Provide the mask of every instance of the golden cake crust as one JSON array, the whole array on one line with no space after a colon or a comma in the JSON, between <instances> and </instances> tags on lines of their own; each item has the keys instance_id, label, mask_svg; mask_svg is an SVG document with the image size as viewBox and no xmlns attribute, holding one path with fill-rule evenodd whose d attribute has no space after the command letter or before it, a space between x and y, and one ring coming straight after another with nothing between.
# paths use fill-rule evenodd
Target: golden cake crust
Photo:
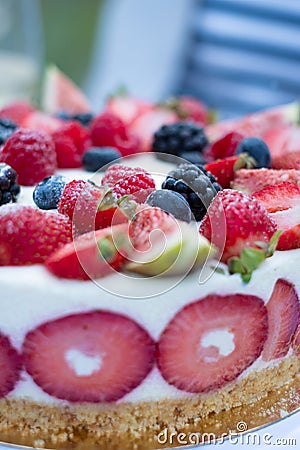
<instances>
[{"instance_id":1,"label":"golden cake crust","mask_svg":"<svg viewBox=\"0 0 300 450\"><path fill-rule=\"evenodd\" d=\"M193 430L202 433L209 430L219 436L232 430L240 420L244 420L250 429L274 421L283 415L282 411L288 413L300 406L298 387L300 393L300 358L290 356L275 366L258 372L251 372L244 378L229 384L221 390L210 393L154 402L107 404L73 404L49 405L10 398L0 400L0 436L1 440L40 447L59 448L68 446L87 449L101 444L101 449L127 448L148 449L162 447L157 441L158 435L167 428L168 433ZM251 410L256 412L251 419ZM236 414L240 411L244 418ZM173 443L176 444L176 438L172 438Z\"/></svg>"}]
</instances>

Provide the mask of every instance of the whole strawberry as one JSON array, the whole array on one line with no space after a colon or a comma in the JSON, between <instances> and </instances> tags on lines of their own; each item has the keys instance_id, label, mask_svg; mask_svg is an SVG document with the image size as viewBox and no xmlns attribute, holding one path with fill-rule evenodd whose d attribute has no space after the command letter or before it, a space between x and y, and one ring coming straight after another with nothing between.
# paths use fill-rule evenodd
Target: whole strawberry
<instances>
[{"instance_id":1,"label":"whole strawberry","mask_svg":"<svg viewBox=\"0 0 300 450\"><path fill-rule=\"evenodd\" d=\"M0 208L0 266L13 265L29 265L38 263L42 263L56 250L72 240L72 230L71 221L64 216L51 212L42 211L29 206L13 205L5 205Z\"/></svg>"},{"instance_id":2,"label":"whole strawberry","mask_svg":"<svg viewBox=\"0 0 300 450\"><path fill-rule=\"evenodd\" d=\"M18 174L18 178L19 184L27 186L33 186L55 172L57 168L57 162L54 143L51 137L42 131L23 129L21 128L8 138L0 152L0 160L10 165Z\"/></svg>"},{"instance_id":3,"label":"whole strawberry","mask_svg":"<svg viewBox=\"0 0 300 450\"><path fill-rule=\"evenodd\" d=\"M219 192L210 205L204 218L200 226L200 232L211 242L218 248L221 254L221 260L226 263L228 259L234 256L240 256L242 252L245 248L258 248L257 242L261 242L268 243L273 235L276 231L277 227L264 207L256 200L241 192L228 189Z\"/></svg>"}]
</instances>

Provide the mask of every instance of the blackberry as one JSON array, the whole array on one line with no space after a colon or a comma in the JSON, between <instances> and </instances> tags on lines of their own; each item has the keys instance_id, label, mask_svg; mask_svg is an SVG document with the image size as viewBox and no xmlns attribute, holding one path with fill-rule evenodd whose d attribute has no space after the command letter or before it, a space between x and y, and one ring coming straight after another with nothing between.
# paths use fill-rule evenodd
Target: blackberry
<instances>
[{"instance_id":1,"label":"blackberry","mask_svg":"<svg viewBox=\"0 0 300 450\"><path fill-rule=\"evenodd\" d=\"M202 166L185 163L180 165L176 168L177 169L170 171L162 185L162 189L172 190L181 194L186 199L189 204L195 220L199 221L203 219L208 207L215 196L217 192L221 190L221 186L217 182L215 177Z\"/></svg>"},{"instance_id":2,"label":"blackberry","mask_svg":"<svg viewBox=\"0 0 300 450\"><path fill-rule=\"evenodd\" d=\"M0 163L0 206L9 203L16 202L18 196L20 192L20 187L17 181L17 172L10 166L4 163Z\"/></svg>"},{"instance_id":3,"label":"blackberry","mask_svg":"<svg viewBox=\"0 0 300 450\"><path fill-rule=\"evenodd\" d=\"M196 152L201 153L208 144L208 140L204 133L204 129L192 123L186 122L180 122L169 125L163 125L154 135L152 147L157 154L156 156L160 159L167 159L163 154L169 154L181 157L182 154L188 152Z\"/></svg>"},{"instance_id":4,"label":"blackberry","mask_svg":"<svg viewBox=\"0 0 300 450\"><path fill-rule=\"evenodd\" d=\"M19 126L12 121L8 119L4 118L0 118L0 145L4 144L6 141L13 133L17 128Z\"/></svg>"}]
</instances>

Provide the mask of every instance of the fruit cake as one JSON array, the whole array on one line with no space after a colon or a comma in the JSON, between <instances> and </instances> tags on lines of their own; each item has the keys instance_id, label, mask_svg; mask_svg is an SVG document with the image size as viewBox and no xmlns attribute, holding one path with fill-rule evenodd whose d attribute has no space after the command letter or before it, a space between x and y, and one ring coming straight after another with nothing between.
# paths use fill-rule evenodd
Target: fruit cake
<instances>
[{"instance_id":1,"label":"fruit cake","mask_svg":"<svg viewBox=\"0 0 300 450\"><path fill-rule=\"evenodd\" d=\"M299 148L294 144L298 129L293 122L297 105L290 105L231 122L209 124L209 115L203 103L187 97L172 100L158 106L128 97L118 96L109 100L103 112L94 115L76 103L77 110L42 112L22 102L4 106L0 112L0 262L1 305L0 326L0 434L10 431L26 436L33 445L62 445L84 437L112 448L112 441L154 439L163 429L178 430L218 412L253 403L290 382L299 382L300 353L299 297L300 293L300 202Z\"/></svg>"}]
</instances>

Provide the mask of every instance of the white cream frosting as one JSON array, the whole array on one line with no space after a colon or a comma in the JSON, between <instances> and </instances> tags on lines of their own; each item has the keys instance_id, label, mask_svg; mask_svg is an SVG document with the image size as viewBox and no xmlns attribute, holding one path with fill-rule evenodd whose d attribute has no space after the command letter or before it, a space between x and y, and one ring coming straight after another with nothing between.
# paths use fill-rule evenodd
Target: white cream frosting
<instances>
[{"instance_id":1,"label":"white cream frosting","mask_svg":"<svg viewBox=\"0 0 300 450\"><path fill-rule=\"evenodd\" d=\"M103 278L98 283L59 279L53 276L41 265L18 267L0 267L1 300L0 327L1 332L9 336L14 346L20 350L25 336L28 332L42 323L70 314L90 311L96 309L102 309L127 315L144 327L156 341L172 318L183 306L213 293L219 294L242 293L256 295L267 303L277 278L283 278L293 283L300 293L300 249L282 252L277 252L261 264L260 268L255 271L250 282L245 285L239 275L221 274L211 269L213 262L208 262L202 270L198 270L183 278L146 278L119 273ZM130 401L157 400L165 398L173 398L189 395L167 384L155 367L142 384L119 401ZM61 402L44 393L24 371L21 379L9 397L14 398L28 398L34 401L43 401L49 403ZM97 365L101 366L101 361L90 360L84 369L84 355L73 354L69 356L69 362L79 375L87 370L93 371ZM32 204L32 188L23 188L20 203ZM91 178L89 173L75 170L62 172L70 178ZM151 156L154 171L165 173L171 165L155 161ZM259 358L241 377L253 369L258 370L278 362L265 363ZM232 339L228 336L228 348L219 349L221 354L232 351ZM136 165L148 168L141 158ZM209 344L214 336L209 336L206 343Z\"/></svg>"}]
</instances>

